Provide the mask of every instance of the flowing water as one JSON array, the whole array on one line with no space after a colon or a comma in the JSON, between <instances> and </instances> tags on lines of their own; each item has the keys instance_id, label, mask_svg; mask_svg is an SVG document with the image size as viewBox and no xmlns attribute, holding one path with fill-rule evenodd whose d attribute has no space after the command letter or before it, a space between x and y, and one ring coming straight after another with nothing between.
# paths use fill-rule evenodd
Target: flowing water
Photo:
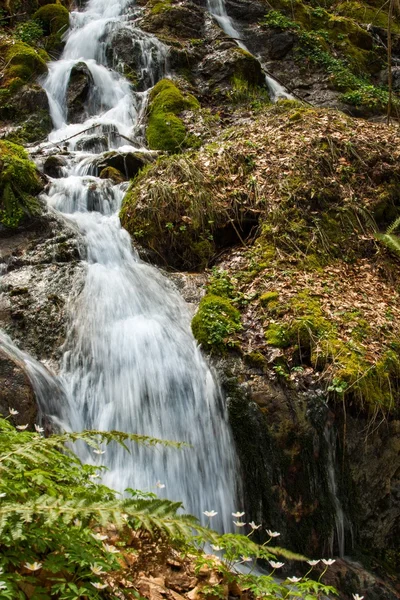
<instances>
[{"instance_id":1,"label":"flowing water","mask_svg":"<svg viewBox=\"0 0 400 600\"><path fill-rule=\"evenodd\" d=\"M335 531L331 538L330 545L330 554L333 555L334 547L336 542L338 553L340 557L344 557L345 553L346 531L348 530L352 539L352 531L351 524L346 515L338 495L337 474L336 448L337 444L337 434L333 426L326 426L324 433L324 437L326 442L327 454L327 472L329 489L335 514Z\"/></svg>"},{"instance_id":2,"label":"flowing water","mask_svg":"<svg viewBox=\"0 0 400 600\"><path fill-rule=\"evenodd\" d=\"M58 403L64 401L64 393L62 387L55 377L39 362L31 356L17 347L9 336L4 332L0 330L0 346L3 352L9 356L11 360L21 367L28 377L31 383L35 396L38 401L39 415L45 411L50 406L54 406ZM17 408L14 405L10 408Z\"/></svg>"},{"instance_id":3,"label":"flowing water","mask_svg":"<svg viewBox=\"0 0 400 600\"><path fill-rule=\"evenodd\" d=\"M232 19L227 13L225 2L225 0L207 0L208 10L211 15L226 34L230 37L235 40L239 47L247 51L249 50L241 38L241 34L236 28ZM270 95L272 101L277 101L279 98L294 99L281 84L275 79L267 74L265 76L266 82ZM265 70L264 64L260 63L262 67Z\"/></svg>"},{"instance_id":4,"label":"flowing water","mask_svg":"<svg viewBox=\"0 0 400 600\"><path fill-rule=\"evenodd\" d=\"M80 150L88 140L106 139L106 147L132 151L142 146L140 122L146 105L147 91L135 93L124 77L107 65L107 50L118 27L129 27L141 49L142 81L151 86L166 66L163 44L126 21L126 0L90 0L83 12L73 12L63 55L49 66L49 73L43 85L48 94L54 126L48 141L62 143L68 148L62 179L51 179L47 202L77 224L85 240L87 271L84 287L72 302L69 332L65 343L60 377L65 393L65 402L48 405L46 413L63 429L76 431L84 429L121 430L189 443L191 447L183 449L133 447L130 455L118 447L107 447L104 454L97 456L89 449L78 448L81 460L109 467L103 481L120 492L128 487L156 492L163 496L182 501L186 510L202 517L203 510L216 510L219 514L212 524L222 530L231 530L232 514L238 500L237 467L233 441L223 400L214 377L201 355L190 330L190 316L187 307L169 280L156 269L142 262L132 249L129 236L120 226L118 214L126 184L113 185L111 181L98 178L94 165L100 156ZM66 97L69 75L75 64L86 63L96 85L85 107L86 120L82 123L69 123ZM51 152L54 147L49 142L43 152ZM92 143L92 147L98 150L101 144ZM158 481L166 488L156 487Z\"/></svg>"}]
</instances>

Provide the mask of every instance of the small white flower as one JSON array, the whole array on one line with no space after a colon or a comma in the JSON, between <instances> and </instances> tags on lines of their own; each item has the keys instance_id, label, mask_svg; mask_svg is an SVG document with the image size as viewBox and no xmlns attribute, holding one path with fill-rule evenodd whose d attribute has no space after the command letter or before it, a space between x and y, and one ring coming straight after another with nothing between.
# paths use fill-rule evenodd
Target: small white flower
<instances>
[{"instance_id":1,"label":"small white flower","mask_svg":"<svg viewBox=\"0 0 400 600\"><path fill-rule=\"evenodd\" d=\"M224 548L217 545L212 545L211 543L211 548L216 552L220 551Z\"/></svg>"},{"instance_id":2,"label":"small white flower","mask_svg":"<svg viewBox=\"0 0 400 600\"><path fill-rule=\"evenodd\" d=\"M357 594L352 594L354 600L363 600L364 596L361 596Z\"/></svg>"},{"instance_id":3,"label":"small white flower","mask_svg":"<svg viewBox=\"0 0 400 600\"><path fill-rule=\"evenodd\" d=\"M0 569L0 576L4 571L4 570L1 566Z\"/></svg>"},{"instance_id":4,"label":"small white flower","mask_svg":"<svg viewBox=\"0 0 400 600\"><path fill-rule=\"evenodd\" d=\"M18 411L10 407L9 408L9 414L13 416L18 415L19 413Z\"/></svg>"},{"instance_id":5,"label":"small white flower","mask_svg":"<svg viewBox=\"0 0 400 600\"><path fill-rule=\"evenodd\" d=\"M128 521L129 517L129 515L125 513L121 514L121 516L124 521Z\"/></svg>"},{"instance_id":6,"label":"small white flower","mask_svg":"<svg viewBox=\"0 0 400 600\"><path fill-rule=\"evenodd\" d=\"M272 531L267 529L266 532L267 530L268 535L272 538L280 536L280 533L276 532L277 531Z\"/></svg>"},{"instance_id":7,"label":"small white flower","mask_svg":"<svg viewBox=\"0 0 400 600\"><path fill-rule=\"evenodd\" d=\"M73 523L75 526L80 528L82 525L82 521L76 518L73 522Z\"/></svg>"},{"instance_id":8,"label":"small white flower","mask_svg":"<svg viewBox=\"0 0 400 600\"><path fill-rule=\"evenodd\" d=\"M204 511L203 514L207 517L211 518L217 515L218 513L216 511L212 510L213 511Z\"/></svg>"},{"instance_id":9,"label":"small white flower","mask_svg":"<svg viewBox=\"0 0 400 600\"><path fill-rule=\"evenodd\" d=\"M292 583L298 583L298 582L302 580L300 579L302 578L293 576L291 577L286 578Z\"/></svg>"},{"instance_id":10,"label":"small white flower","mask_svg":"<svg viewBox=\"0 0 400 600\"><path fill-rule=\"evenodd\" d=\"M42 433L44 432L44 428L40 427L40 426L35 424L34 426L37 433Z\"/></svg>"},{"instance_id":11,"label":"small white flower","mask_svg":"<svg viewBox=\"0 0 400 600\"><path fill-rule=\"evenodd\" d=\"M237 513L232 513L232 516L236 517L234 518L239 518L245 515L245 512L235 512Z\"/></svg>"},{"instance_id":12,"label":"small white flower","mask_svg":"<svg viewBox=\"0 0 400 600\"><path fill-rule=\"evenodd\" d=\"M29 424L25 424L27 425L17 425L16 428L17 429L21 431L26 430Z\"/></svg>"},{"instance_id":13,"label":"small white flower","mask_svg":"<svg viewBox=\"0 0 400 600\"><path fill-rule=\"evenodd\" d=\"M327 566L329 566L332 565L335 561L336 563L335 559L322 559L322 562Z\"/></svg>"},{"instance_id":14,"label":"small white flower","mask_svg":"<svg viewBox=\"0 0 400 600\"><path fill-rule=\"evenodd\" d=\"M0 493L0 498L2 498L6 496L7 494L5 492L1 492L3 493Z\"/></svg>"},{"instance_id":15,"label":"small white flower","mask_svg":"<svg viewBox=\"0 0 400 600\"><path fill-rule=\"evenodd\" d=\"M36 571L42 568L42 563L34 561L36 562L32 563L27 563L29 562L24 563L25 568L31 571Z\"/></svg>"},{"instance_id":16,"label":"small white flower","mask_svg":"<svg viewBox=\"0 0 400 600\"><path fill-rule=\"evenodd\" d=\"M90 569L95 575L100 575L104 573L103 568L100 566L96 565L92 565L91 564Z\"/></svg>"},{"instance_id":17,"label":"small white flower","mask_svg":"<svg viewBox=\"0 0 400 600\"><path fill-rule=\"evenodd\" d=\"M237 521L233 521L234 525L238 527L243 527L247 524L245 522Z\"/></svg>"},{"instance_id":18,"label":"small white flower","mask_svg":"<svg viewBox=\"0 0 400 600\"><path fill-rule=\"evenodd\" d=\"M284 563L281 562L269 561L269 563L273 568L274 569L278 569L284 566Z\"/></svg>"},{"instance_id":19,"label":"small white flower","mask_svg":"<svg viewBox=\"0 0 400 600\"><path fill-rule=\"evenodd\" d=\"M310 566L314 566L318 564L321 561L319 560L308 560L307 562Z\"/></svg>"},{"instance_id":20,"label":"small white flower","mask_svg":"<svg viewBox=\"0 0 400 600\"><path fill-rule=\"evenodd\" d=\"M106 450L97 449L93 450L94 453L98 455L101 455L105 453L105 451Z\"/></svg>"},{"instance_id":21,"label":"small white flower","mask_svg":"<svg viewBox=\"0 0 400 600\"><path fill-rule=\"evenodd\" d=\"M261 523L260 525L256 525L254 521L253 521L249 523L250 527L254 530L256 530L260 528L261 527Z\"/></svg>"},{"instance_id":22,"label":"small white flower","mask_svg":"<svg viewBox=\"0 0 400 600\"><path fill-rule=\"evenodd\" d=\"M163 484L159 481L158 482L157 480L156 487L160 489L164 489L165 488L165 484Z\"/></svg>"},{"instance_id":23,"label":"small white flower","mask_svg":"<svg viewBox=\"0 0 400 600\"><path fill-rule=\"evenodd\" d=\"M104 588L108 587L108 584L103 584L95 582L91 582L91 585L97 589L100 590L106 589Z\"/></svg>"},{"instance_id":24,"label":"small white flower","mask_svg":"<svg viewBox=\"0 0 400 600\"><path fill-rule=\"evenodd\" d=\"M119 550L114 546L107 544L103 544L104 549L108 552L114 554L119 553Z\"/></svg>"},{"instance_id":25,"label":"small white flower","mask_svg":"<svg viewBox=\"0 0 400 600\"><path fill-rule=\"evenodd\" d=\"M92 537L97 540L99 541L103 541L107 539L108 539L108 537L107 535L103 535L99 533L91 533Z\"/></svg>"},{"instance_id":26,"label":"small white flower","mask_svg":"<svg viewBox=\"0 0 400 600\"><path fill-rule=\"evenodd\" d=\"M1 581L0 582L0 590L4 590L7 589L7 586L5 582Z\"/></svg>"},{"instance_id":27,"label":"small white flower","mask_svg":"<svg viewBox=\"0 0 400 600\"><path fill-rule=\"evenodd\" d=\"M241 556L241 560L244 562L251 562L253 559L251 557Z\"/></svg>"}]
</instances>

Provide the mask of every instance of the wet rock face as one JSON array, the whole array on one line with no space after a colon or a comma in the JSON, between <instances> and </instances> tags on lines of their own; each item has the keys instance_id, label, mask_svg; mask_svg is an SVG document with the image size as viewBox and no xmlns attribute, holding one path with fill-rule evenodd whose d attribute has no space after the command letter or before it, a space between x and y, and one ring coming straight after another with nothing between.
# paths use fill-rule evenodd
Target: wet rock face
<instances>
[{"instance_id":1,"label":"wet rock face","mask_svg":"<svg viewBox=\"0 0 400 600\"><path fill-rule=\"evenodd\" d=\"M61 156L57 156L53 155L48 157L45 161L43 165L43 172L47 175L53 178L60 178L64 175L62 170L67 163L65 158Z\"/></svg>"},{"instance_id":2,"label":"wet rock face","mask_svg":"<svg viewBox=\"0 0 400 600\"><path fill-rule=\"evenodd\" d=\"M64 219L49 211L28 228L0 239L0 251L2 259L2 292L0 296L0 318L4 331L22 348L38 359L57 365L59 357L59 349L65 338L67 326L67 304L71 290L79 290L83 274L83 267L79 260L80 253L78 233Z\"/></svg>"},{"instance_id":3,"label":"wet rock face","mask_svg":"<svg viewBox=\"0 0 400 600\"><path fill-rule=\"evenodd\" d=\"M111 168L117 170L126 180L131 179L147 164L148 164L156 157L150 153L136 153L130 152L126 153L118 152L111 152L102 156L96 164L96 168L99 174L105 169Z\"/></svg>"},{"instance_id":4,"label":"wet rock face","mask_svg":"<svg viewBox=\"0 0 400 600\"><path fill-rule=\"evenodd\" d=\"M169 36L175 36L181 39L186 39L201 38L204 33L204 24L205 10L190 1L183 3L173 3L166 5L161 11L152 11L146 16L141 25L144 30L153 33Z\"/></svg>"},{"instance_id":5,"label":"wet rock face","mask_svg":"<svg viewBox=\"0 0 400 600\"><path fill-rule=\"evenodd\" d=\"M67 98L68 120L72 122L83 122L86 117L85 106L86 103L89 99L90 93L94 85L93 78L86 64L82 62L75 65L71 71L70 77L67 90Z\"/></svg>"},{"instance_id":6,"label":"wet rock face","mask_svg":"<svg viewBox=\"0 0 400 600\"><path fill-rule=\"evenodd\" d=\"M0 398L0 413L4 416L9 415L9 407L18 410L19 414L12 417L12 422L16 425L23 425L28 424L32 426L36 421L37 413L37 406L34 392L23 365L10 357L4 350L0 348L0 387L1 391Z\"/></svg>"},{"instance_id":7,"label":"wet rock face","mask_svg":"<svg viewBox=\"0 0 400 600\"><path fill-rule=\"evenodd\" d=\"M399 552L400 520L400 421L396 420L383 423L378 427L371 430L372 424L360 419L350 418L348 422L348 435L347 439L350 468L354 486L358 493L358 513L360 536L364 547L375 549L379 556L388 560L391 553Z\"/></svg>"},{"instance_id":8,"label":"wet rock face","mask_svg":"<svg viewBox=\"0 0 400 600\"><path fill-rule=\"evenodd\" d=\"M126 28L119 28L115 32L106 51L109 64L119 65L124 64L123 72L124 76L130 80L136 90L141 91L145 90L152 86L165 75L165 57L162 44L153 36L147 34L139 33ZM148 54L149 49L151 54L150 61Z\"/></svg>"}]
</instances>

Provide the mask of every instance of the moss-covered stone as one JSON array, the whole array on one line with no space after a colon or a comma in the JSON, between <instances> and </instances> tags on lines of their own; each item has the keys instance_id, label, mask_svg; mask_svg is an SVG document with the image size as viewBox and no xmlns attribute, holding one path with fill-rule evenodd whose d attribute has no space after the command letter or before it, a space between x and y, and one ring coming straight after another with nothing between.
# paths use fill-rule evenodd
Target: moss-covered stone
<instances>
[{"instance_id":1,"label":"moss-covered stone","mask_svg":"<svg viewBox=\"0 0 400 600\"><path fill-rule=\"evenodd\" d=\"M150 95L148 124L146 132L147 141L151 149L160 150L166 150L172 152L177 152L190 145L191 140L187 137L186 127L178 115L185 110L197 110L200 106L195 97L189 94L184 95L171 80L163 79L153 89Z\"/></svg>"},{"instance_id":2,"label":"moss-covered stone","mask_svg":"<svg viewBox=\"0 0 400 600\"><path fill-rule=\"evenodd\" d=\"M110 179L114 182L112 183L118 184L124 181L125 179L124 175L117 169L113 167L105 167L100 171L99 176L102 179Z\"/></svg>"},{"instance_id":3,"label":"moss-covered stone","mask_svg":"<svg viewBox=\"0 0 400 600\"><path fill-rule=\"evenodd\" d=\"M194 336L203 348L220 352L226 351L227 347L231 347L235 345L234 334L241 329L241 320L240 313L236 307L226 298L210 294L207 294L201 301L197 312L192 321L192 330Z\"/></svg>"},{"instance_id":4,"label":"moss-covered stone","mask_svg":"<svg viewBox=\"0 0 400 600\"><path fill-rule=\"evenodd\" d=\"M43 186L38 175L35 165L30 161L26 152L22 147L7 141L0 141L0 221L2 225L8 228L16 228L22 221L24 217L37 215L40 211L40 206L35 196L40 192Z\"/></svg>"},{"instance_id":5,"label":"moss-covered stone","mask_svg":"<svg viewBox=\"0 0 400 600\"><path fill-rule=\"evenodd\" d=\"M6 66L2 83L2 87L4 91L3 96L7 93L13 93L25 83L29 82L33 83L36 78L47 72L47 67L46 62L49 58L46 52L37 50L22 41L15 41L10 39L0 40L0 49L5 57L6 62Z\"/></svg>"},{"instance_id":6,"label":"moss-covered stone","mask_svg":"<svg viewBox=\"0 0 400 600\"><path fill-rule=\"evenodd\" d=\"M69 26L69 12L62 4L48 4L41 6L32 17L37 20L42 24L46 38L46 49L56 51L61 49L62 45L62 38Z\"/></svg>"}]
</instances>

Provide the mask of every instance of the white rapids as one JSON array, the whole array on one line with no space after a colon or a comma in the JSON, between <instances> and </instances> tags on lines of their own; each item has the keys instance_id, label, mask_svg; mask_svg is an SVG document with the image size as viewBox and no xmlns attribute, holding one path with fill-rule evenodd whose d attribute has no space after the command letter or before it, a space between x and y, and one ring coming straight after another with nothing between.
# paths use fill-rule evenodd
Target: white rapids
<instances>
[{"instance_id":1,"label":"white rapids","mask_svg":"<svg viewBox=\"0 0 400 600\"><path fill-rule=\"evenodd\" d=\"M210 14L215 20L227 36L231 37L241 49L248 51L247 46L243 43L240 32L236 29L235 25L231 17L227 13L225 2L225 0L207 0L208 10ZM280 98L293 99L293 96L274 78L266 74L265 78L272 102L274 102ZM262 62L261 65L263 67Z\"/></svg>"},{"instance_id":2,"label":"white rapids","mask_svg":"<svg viewBox=\"0 0 400 600\"><path fill-rule=\"evenodd\" d=\"M214 510L219 513L213 523L218 529L228 531L232 528L232 511L237 508L239 493L236 456L225 405L216 381L191 334L189 310L172 284L160 271L141 261L132 249L129 236L120 226L118 215L126 184L117 185L94 176L91 167L99 156L78 150L81 142L97 135L107 139L108 148L143 149L138 124L146 104L147 92L135 93L122 75L108 67L106 57L107 42L119 26L134 28L135 44L142 44L143 62L151 86L154 81L150 75L154 63L154 74L165 61L162 43L126 22L126 0L90 0L84 12L73 12L64 52L59 60L50 64L49 73L43 84L49 98L54 126L44 153L54 151L54 143L62 141L68 152L62 178L52 179L47 194L47 202L77 224L85 240L87 273L83 290L72 292L70 327L65 344L60 376L66 399L56 408L48 406L48 415L61 429L77 431L85 429L127 431L191 444L184 449L133 447L130 455L117 446L107 446L103 455L97 456L90 449L77 448L81 460L108 467L102 480L108 485L122 492L128 487L156 492L165 497L182 501L185 509L204 520L203 511ZM95 81L95 95L85 108L87 119L82 123L69 123L66 104L68 76L77 62L85 62ZM156 487L160 481L166 488Z\"/></svg>"}]
</instances>

